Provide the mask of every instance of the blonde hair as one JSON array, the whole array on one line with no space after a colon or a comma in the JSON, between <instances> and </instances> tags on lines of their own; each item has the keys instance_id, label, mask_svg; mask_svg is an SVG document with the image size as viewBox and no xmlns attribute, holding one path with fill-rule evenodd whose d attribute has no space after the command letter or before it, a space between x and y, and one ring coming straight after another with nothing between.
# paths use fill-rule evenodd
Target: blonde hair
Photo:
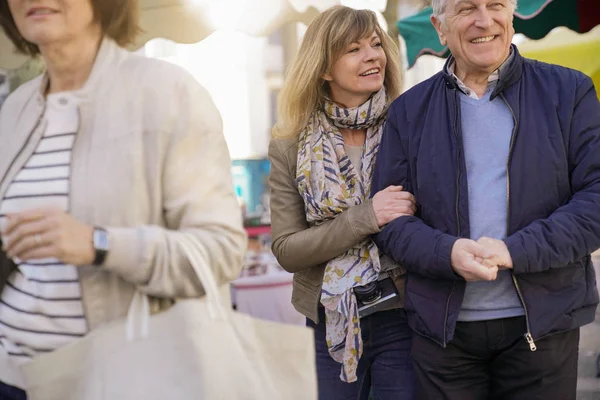
<instances>
[{"instance_id":1,"label":"blonde hair","mask_svg":"<svg viewBox=\"0 0 600 400\"><path fill-rule=\"evenodd\" d=\"M323 106L324 100L329 93L329 85L322 77L330 71L333 65L343 54L348 45L376 32L380 39L387 59L384 82L387 93L388 102L393 101L401 93L403 81L399 49L392 39L378 24L376 14L368 10L358 10L344 6L333 6L315 18L306 31L297 55L289 67L285 81L278 100L278 119L273 130L273 137L288 137L298 135L305 127L314 111Z\"/></svg>"}]
</instances>

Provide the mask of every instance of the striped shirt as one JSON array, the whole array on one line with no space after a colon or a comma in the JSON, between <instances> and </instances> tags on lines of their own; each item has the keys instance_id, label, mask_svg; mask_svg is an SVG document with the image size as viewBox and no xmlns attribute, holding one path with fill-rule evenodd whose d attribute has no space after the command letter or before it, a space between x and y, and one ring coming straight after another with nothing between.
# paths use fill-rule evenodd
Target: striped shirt
<instances>
[{"instance_id":1,"label":"striped shirt","mask_svg":"<svg viewBox=\"0 0 600 400\"><path fill-rule=\"evenodd\" d=\"M19 363L25 362L39 354L52 351L71 342L87 333L87 328L76 267L63 264L56 259L40 259L27 262L15 261L19 268L10 277L0 296L0 345ZM66 92L48 95L45 115L46 129L34 153L12 182L0 204L0 226L4 226L7 215L41 207L54 207L69 212L69 188L71 153L79 123L77 100L74 94Z\"/></svg>"}]
</instances>

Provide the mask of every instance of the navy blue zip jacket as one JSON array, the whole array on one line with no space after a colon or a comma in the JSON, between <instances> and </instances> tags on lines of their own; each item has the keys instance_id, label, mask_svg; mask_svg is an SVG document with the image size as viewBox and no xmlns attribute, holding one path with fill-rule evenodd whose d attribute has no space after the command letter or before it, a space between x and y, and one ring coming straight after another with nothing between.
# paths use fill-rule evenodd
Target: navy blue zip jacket
<instances>
[{"instance_id":1,"label":"navy blue zip jacket","mask_svg":"<svg viewBox=\"0 0 600 400\"><path fill-rule=\"evenodd\" d=\"M528 333L535 339L573 329L593 321L598 300L595 275L589 254L600 247L600 105L590 78L576 71L523 58L513 46L515 57L503 72L491 98L499 96L509 107L514 117L514 126L507 163L508 199L508 235L505 240L513 261L513 279L525 308ZM466 168L462 145L459 88L446 72L441 72L402 95L391 106L377 159L371 194L392 185L401 185L417 198L417 215L400 217L388 224L374 239L381 250L407 269L405 306L412 329L444 346L452 340L465 289L465 281L451 269L451 250L458 237L470 238Z\"/></svg>"}]
</instances>

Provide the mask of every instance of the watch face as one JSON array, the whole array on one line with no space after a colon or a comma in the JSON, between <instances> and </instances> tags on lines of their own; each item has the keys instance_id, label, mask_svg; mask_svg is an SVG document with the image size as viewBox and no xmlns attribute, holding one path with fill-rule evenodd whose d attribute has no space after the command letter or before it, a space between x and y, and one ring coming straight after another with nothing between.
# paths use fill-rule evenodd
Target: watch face
<instances>
[{"instance_id":1,"label":"watch face","mask_svg":"<svg viewBox=\"0 0 600 400\"><path fill-rule=\"evenodd\" d=\"M108 238L108 233L105 231L101 229L95 229L94 232L94 247L98 250L104 251L108 251L109 247Z\"/></svg>"}]
</instances>

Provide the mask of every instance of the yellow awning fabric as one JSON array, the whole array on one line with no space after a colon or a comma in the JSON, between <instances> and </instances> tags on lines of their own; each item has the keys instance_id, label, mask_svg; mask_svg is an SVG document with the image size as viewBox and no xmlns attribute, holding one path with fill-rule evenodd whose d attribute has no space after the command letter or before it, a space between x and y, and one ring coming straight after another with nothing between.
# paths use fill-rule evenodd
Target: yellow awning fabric
<instances>
[{"instance_id":1,"label":"yellow awning fabric","mask_svg":"<svg viewBox=\"0 0 600 400\"><path fill-rule=\"evenodd\" d=\"M526 57L549 63L556 64L575 69L580 71L591 77L594 82L599 100L600 98L600 25L591 31L585 34L578 34L566 28L558 28L543 39L536 41L530 40L519 45L520 52Z\"/></svg>"}]
</instances>

